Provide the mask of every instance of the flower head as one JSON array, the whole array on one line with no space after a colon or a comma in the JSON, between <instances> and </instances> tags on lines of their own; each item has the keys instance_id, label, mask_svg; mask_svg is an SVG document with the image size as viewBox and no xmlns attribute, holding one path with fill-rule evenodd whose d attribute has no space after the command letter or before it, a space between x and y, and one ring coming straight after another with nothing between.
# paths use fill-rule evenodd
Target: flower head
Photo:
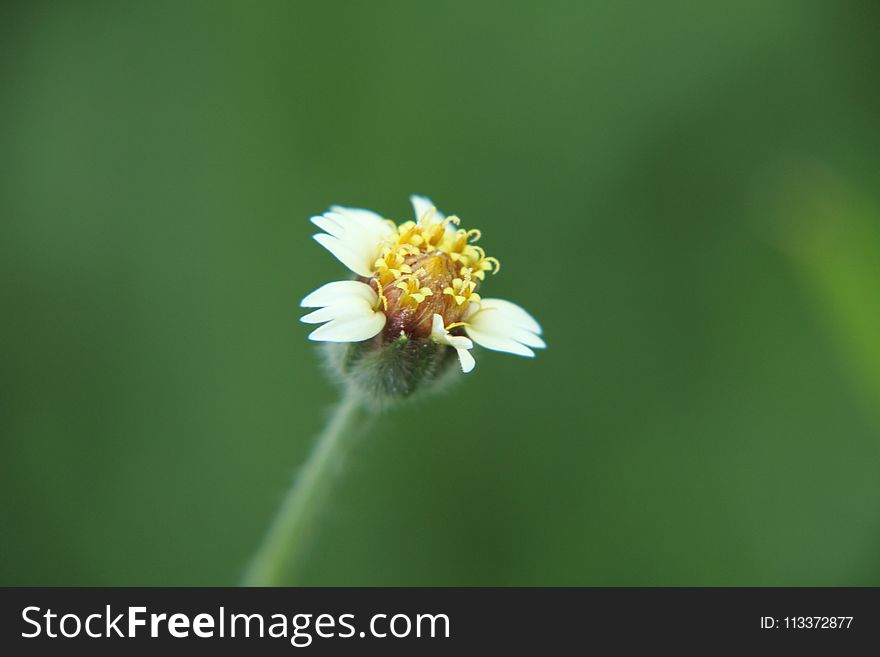
<instances>
[{"instance_id":1,"label":"flower head","mask_svg":"<svg viewBox=\"0 0 880 657\"><path fill-rule=\"evenodd\" d=\"M315 341L360 344L360 350L380 350L394 344L395 349L421 354L430 350L432 360L442 361L454 351L464 372L470 372L476 364L470 351L475 343L488 349L532 357L536 348L544 348L540 326L524 309L506 300L482 298L478 291L488 273L497 274L501 264L475 243L481 238L480 230L461 228L458 217L442 215L426 197L411 196L416 218L397 224L370 211L333 206L329 212L310 220L323 231L313 237L356 275L355 280L328 283L304 298L301 306L316 309L302 318L305 323L322 324L308 336Z\"/></svg>"}]
</instances>

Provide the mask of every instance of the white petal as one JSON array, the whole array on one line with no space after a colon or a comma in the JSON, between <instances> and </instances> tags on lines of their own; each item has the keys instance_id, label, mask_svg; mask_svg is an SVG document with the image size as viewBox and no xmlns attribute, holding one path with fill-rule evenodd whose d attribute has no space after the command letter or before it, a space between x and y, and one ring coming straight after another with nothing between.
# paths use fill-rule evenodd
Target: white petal
<instances>
[{"instance_id":1,"label":"white petal","mask_svg":"<svg viewBox=\"0 0 880 657\"><path fill-rule=\"evenodd\" d=\"M473 370L475 364L475 360L469 350L473 348L473 342L468 337L452 335L444 328L444 321L441 315L435 313L432 318L432 338L439 343L449 345L455 348L462 368L463 372L467 373Z\"/></svg>"},{"instance_id":2,"label":"white petal","mask_svg":"<svg viewBox=\"0 0 880 657\"><path fill-rule=\"evenodd\" d=\"M314 239L327 249L353 272L365 277L372 275L372 266L381 248L382 243L394 230L391 225L376 214L368 210L344 208L335 205L330 211L321 216L312 217L311 222L326 232L315 235Z\"/></svg>"},{"instance_id":3,"label":"white petal","mask_svg":"<svg viewBox=\"0 0 880 657\"><path fill-rule=\"evenodd\" d=\"M490 298L483 298L480 303L480 309L492 309L506 320L515 325L537 334L542 334L542 329L538 322L526 311L518 305L502 299Z\"/></svg>"},{"instance_id":4,"label":"white petal","mask_svg":"<svg viewBox=\"0 0 880 657\"><path fill-rule=\"evenodd\" d=\"M314 224L329 234L340 239L345 234L345 230L340 223L329 216L314 216L309 219Z\"/></svg>"},{"instance_id":5,"label":"white petal","mask_svg":"<svg viewBox=\"0 0 880 657\"><path fill-rule=\"evenodd\" d=\"M515 340L533 348L541 349L546 348L546 343L541 337L525 329L516 329L511 332L510 337Z\"/></svg>"},{"instance_id":6,"label":"white petal","mask_svg":"<svg viewBox=\"0 0 880 657\"><path fill-rule=\"evenodd\" d=\"M531 357L535 355L531 348L543 348L547 345L538 335L541 331L540 325L527 312L517 305L501 299L483 299L478 307L472 306L470 310L465 331L476 343L486 348Z\"/></svg>"},{"instance_id":7,"label":"white petal","mask_svg":"<svg viewBox=\"0 0 880 657\"><path fill-rule=\"evenodd\" d=\"M473 348L473 342L468 338L463 336L447 335L446 342L450 345L459 350L463 349L468 350Z\"/></svg>"},{"instance_id":8,"label":"white petal","mask_svg":"<svg viewBox=\"0 0 880 657\"><path fill-rule=\"evenodd\" d=\"M367 303L360 299L347 299L329 306L315 310L300 318L300 322L315 324L323 323L336 319L342 319L361 316L369 316L375 312L373 308Z\"/></svg>"},{"instance_id":9,"label":"white petal","mask_svg":"<svg viewBox=\"0 0 880 657\"><path fill-rule=\"evenodd\" d=\"M356 210L349 208L344 208L334 205L331 212L324 215L330 217L347 229L358 231L372 242L380 242L393 233L394 229L390 222L386 221L376 213L368 210Z\"/></svg>"},{"instance_id":10,"label":"white petal","mask_svg":"<svg viewBox=\"0 0 880 657\"><path fill-rule=\"evenodd\" d=\"M370 210L358 208L351 208L337 205L333 205L330 210L334 213L342 215L349 215L357 219L367 225L372 225L379 228L388 225L381 215Z\"/></svg>"},{"instance_id":11,"label":"white petal","mask_svg":"<svg viewBox=\"0 0 880 657\"><path fill-rule=\"evenodd\" d=\"M534 357L534 353L530 348L511 338L481 332L470 327L466 327L466 331L476 344L488 349L505 352L528 357Z\"/></svg>"},{"instance_id":12,"label":"white petal","mask_svg":"<svg viewBox=\"0 0 880 657\"><path fill-rule=\"evenodd\" d=\"M368 210L338 206L332 206L331 211L323 215L331 218L347 227L350 227L373 236L387 236L394 230L389 223L378 214Z\"/></svg>"},{"instance_id":13,"label":"white petal","mask_svg":"<svg viewBox=\"0 0 880 657\"><path fill-rule=\"evenodd\" d=\"M366 316L343 318L333 320L316 329L308 336L310 340L334 342L359 342L375 336L384 328L386 318L383 313L376 312Z\"/></svg>"},{"instance_id":14,"label":"white petal","mask_svg":"<svg viewBox=\"0 0 880 657\"><path fill-rule=\"evenodd\" d=\"M464 373L468 373L474 369L475 365L475 360L471 352L466 349L456 349L462 370Z\"/></svg>"},{"instance_id":15,"label":"white petal","mask_svg":"<svg viewBox=\"0 0 880 657\"><path fill-rule=\"evenodd\" d=\"M433 211L432 216L433 220L437 222L441 222L445 220L445 216L437 210L432 201L426 197L418 195L411 195L410 199L415 213L415 220L418 221L422 219L426 213Z\"/></svg>"},{"instance_id":16,"label":"white petal","mask_svg":"<svg viewBox=\"0 0 880 657\"><path fill-rule=\"evenodd\" d=\"M378 298L374 290L367 284L357 281L338 281L325 284L308 295L301 302L301 307L323 307L347 298L360 298L366 301L373 307L376 303Z\"/></svg>"},{"instance_id":17,"label":"white petal","mask_svg":"<svg viewBox=\"0 0 880 657\"><path fill-rule=\"evenodd\" d=\"M352 240L357 243L364 241L371 244L380 242L394 231L390 223L384 220L378 215L367 210L351 209L334 206L330 212L325 213L324 218L328 219L339 227L343 233L342 240Z\"/></svg>"},{"instance_id":18,"label":"white petal","mask_svg":"<svg viewBox=\"0 0 880 657\"><path fill-rule=\"evenodd\" d=\"M438 339L444 339L447 333L444 326L444 321L441 315L435 313L432 318L432 336Z\"/></svg>"},{"instance_id":19,"label":"white petal","mask_svg":"<svg viewBox=\"0 0 880 657\"><path fill-rule=\"evenodd\" d=\"M386 317L382 312L375 310L377 295L369 285L356 281L338 281L324 285L305 297L300 304L304 307L315 307L319 308L300 318L305 323L327 323L313 331L309 336L311 340L338 342L356 342L368 339L379 333L385 325Z\"/></svg>"},{"instance_id":20,"label":"white petal","mask_svg":"<svg viewBox=\"0 0 880 657\"><path fill-rule=\"evenodd\" d=\"M378 253L378 246L375 252L368 249L365 242L353 247L347 245L352 241L344 242L328 234L320 233L312 237L329 251L350 270L361 276L368 277L372 275L372 264L375 260L374 256Z\"/></svg>"}]
</instances>

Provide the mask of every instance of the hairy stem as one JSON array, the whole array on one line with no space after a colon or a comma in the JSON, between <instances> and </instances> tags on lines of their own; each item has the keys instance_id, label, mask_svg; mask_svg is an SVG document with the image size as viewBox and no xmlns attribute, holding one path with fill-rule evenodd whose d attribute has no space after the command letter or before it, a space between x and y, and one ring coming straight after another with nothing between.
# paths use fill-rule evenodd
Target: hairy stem
<instances>
[{"instance_id":1,"label":"hairy stem","mask_svg":"<svg viewBox=\"0 0 880 657\"><path fill-rule=\"evenodd\" d=\"M368 415L358 396L349 391L333 412L325 428L318 438L308 458L297 474L260 546L242 578L242 586L277 586L294 582L304 552L314 534L316 519L333 485L335 478L349 449L363 429Z\"/></svg>"}]
</instances>

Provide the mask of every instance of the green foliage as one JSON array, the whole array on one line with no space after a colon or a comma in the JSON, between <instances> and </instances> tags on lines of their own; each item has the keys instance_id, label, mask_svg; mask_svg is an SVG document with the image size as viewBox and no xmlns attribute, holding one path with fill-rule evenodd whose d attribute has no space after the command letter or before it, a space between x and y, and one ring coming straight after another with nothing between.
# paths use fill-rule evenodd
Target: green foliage
<instances>
[{"instance_id":1,"label":"green foliage","mask_svg":"<svg viewBox=\"0 0 880 657\"><path fill-rule=\"evenodd\" d=\"M880 214L872 202L833 172L813 162L801 162L791 168L778 185L777 211L781 228L781 243L791 258L807 289L815 299L818 311L846 362L846 366L872 412L880 406Z\"/></svg>"},{"instance_id":2,"label":"green foliage","mask_svg":"<svg viewBox=\"0 0 880 657\"><path fill-rule=\"evenodd\" d=\"M481 351L476 369L442 394L382 415L352 453L304 567L308 584L665 585L880 584L880 439L862 399L875 400L877 288L876 213L831 210L826 217L859 216L850 238L820 226L797 267L756 228L771 214L754 192L767 167L794 153L807 153L876 204L880 153L877 0L672 0L663 3L589 2L176 2L0 2L0 86L0 500L0 584L235 584L340 392L326 378L297 306L304 294L349 274L312 240L308 217L338 203L409 219L408 194L420 192L483 233L480 243L504 265L479 293L518 302L541 321L549 347L533 360ZM854 371L866 385L861 400L850 384Z\"/></svg>"}]
</instances>

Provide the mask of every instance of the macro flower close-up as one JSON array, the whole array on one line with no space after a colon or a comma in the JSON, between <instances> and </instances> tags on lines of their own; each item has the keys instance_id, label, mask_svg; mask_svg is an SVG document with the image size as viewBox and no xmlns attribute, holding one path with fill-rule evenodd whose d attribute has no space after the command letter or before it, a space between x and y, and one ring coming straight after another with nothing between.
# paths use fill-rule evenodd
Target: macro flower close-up
<instances>
[{"instance_id":1,"label":"macro flower close-up","mask_svg":"<svg viewBox=\"0 0 880 657\"><path fill-rule=\"evenodd\" d=\"M476 362L470 352L475 344L488 349L529 357L545 345L539 323L519 305L502 299L484 298L477 292L489 273L498 274L501 262L475 243L482 237L479 230L461 228L459 217L443 215L428 198L413 195L411 199L416 218L396 224L368 210L334 206L326 213L310 220L323 231L313 237L356 276L356 280L330 282L302 299L303 308L317 308L300 319L305 323L322 324L308 335L311 340L341 343L354 343L372 340L374 348L379 349L391 343L415 341L416 348L422 349L428 339L437 345L451 347L457 354L463 372L471 372Z\"/></svg>"},{"instance_id":2,"label":"macro flower close-up","mask_svg":"<svg viewBox=\"0 0 880 657\"><path fill-rule=\"evenodd\" d=\"M67 587L119 587L101 605L143 606L168 615L189 606L177 587L222 587L204 597L240 617L235 644L254 652L263 609L284 612L289 636L305 615L314 630L355 613L350 642L341 621L313 633L318 653L466 654L607 644L593 630L612 630L615 653L627 651L628 628L671 627L673 607L650 590L684 588L704 613L754 632L761 622L799 610L860 615L849 605L754 606L753 617L723 614L695 589L880 586L880 0L601 2L0 2L5 27L0 128L0 589L44 586L49 592L15 592L16 605L40 607L41 634L2 654L42 653L49 629L66 645ZM449 614L455 643L397 641L421 615ZM635 587L646 617L620 612L640 605L605 589ZM676 611L683 632L710 627L683 607ZM166 606L129 587L172 587ZM567 598L569 588L597 588L596 604ZM491 640L483 646L466 642L479 630Z\"/></svg>"},{"instance_id":3,"label":"macro flower close-up","mask_svg":"<svg viewBox=\"0 0 880 657\"><path fill-rule=\"evenodd\" d=\"M310 340L327 343L324 352L331 372L375 406L385 406L435 387L448 379L456 359L462 372L469 373L476 367L475 346L520 356L535 357L535 350L545 348L541 325L522 307L510 301L482 296L482 286L501 269L501 262L477 243L483 235L477 228L465 229L459 217L443 215L426 196L411 195L414 218L395 222L369 210L335 206L310 221L323 231L313 237L348 269L353 279L329 282L306 296L300 305L311 310L300 321L319 325L309 335Z\"/></svg>"},{"instance_id":4,"label":"macro flower close-up","mask_svg":"<svg viewBox=\"0 0 880 657\"><path fill-rule=\"evenodd\" d=\"M274 585L295 574L308 536L327 496L339 464L370 420L402 401L439 389L452 380L458 369L467 374L475 368L474 346L534 358L536 349L546 348L540 324L524 309L511 301L483 297L478 291L488 276L499 273L501 262L478 245L482 231L462 228L458 216L442 214L427 197L410 196L415 217L398 223L369 210L335 206L310 221L323 231L313 237L351 271L353 278L328 282L301 299L301 306L310 310L300 321L316 326L308 338L322 344L325 368L340 383L341 397L299 473L242 580L246 585Z\"/></svg>"}]
</instances>

